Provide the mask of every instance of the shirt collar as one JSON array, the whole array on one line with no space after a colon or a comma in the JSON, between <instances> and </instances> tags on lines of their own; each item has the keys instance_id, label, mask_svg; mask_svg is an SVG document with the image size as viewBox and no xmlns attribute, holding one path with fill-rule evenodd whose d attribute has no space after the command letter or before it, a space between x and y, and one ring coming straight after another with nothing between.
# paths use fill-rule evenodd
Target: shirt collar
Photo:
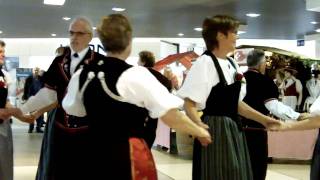
<instances>
[{"instance_id":1,"label":"shirt collar","mask_svg":"<svg viewBox=\"0 0 320 180\"><path fill-rule=\"evenodd\" d=\"M83 51L77 52L77 53L79 57L76 59L83 59L87 52L88 52L89 48L89 47L86 48L82 50ZM71 58L75 58L72 56L75 52L76 53L71 47Z\"/></svg>"}]
</instances>

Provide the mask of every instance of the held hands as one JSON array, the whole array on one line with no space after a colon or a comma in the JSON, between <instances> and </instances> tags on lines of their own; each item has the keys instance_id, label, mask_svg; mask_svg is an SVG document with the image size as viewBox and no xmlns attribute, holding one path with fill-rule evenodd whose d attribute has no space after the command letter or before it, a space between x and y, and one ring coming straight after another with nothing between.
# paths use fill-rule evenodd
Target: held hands
<instances>
[{"instance_id":1,"label":"held hands","mask_svg":"<svg viewBox=\"0 0 320 180\"><path fill-rule=\"evenodd\" d=\"M300 115L297 120L298 121L304 120L310 118L311 116L311 114L309 113L300 113Z\"/></svg>"},{"instance_id":2,"label":"held hands","mask_svg":"<svg viewBox=\"0 0 320 180\"><path fill-rule=\"evenodd\" d=\"M206 146L211 143L212 143L212 139L210 133L208 132L209 126L204 123L200 121L200 122L195 123L199 126L200 132L200 133L197 137L197 138L200 142L203 145L201 146Z\"/></svg>"},{"instance_id":3,"label":"held hands","mask_svg":"<svg viewBox=\"0 0 320 180\"><path fill-rule=\"evenodd\" d=\"M281 124L276 126L270 126L268 129L268 130L273 131L283 131L287 130L291 128L291 124L295 122L281 122Z\"/></svg>"},{"instance_id":4,"label":"held hands","mask_svg":"<svg viewBox=\"0 0 320 180\"><path fill-rule=\"evenodd\" d=\"M264 123L263 121L263 124L268 130L277 130L277 128L279 128L282 124L282 122L273 118L271 118L267 119Z\"/></svg>"},{"instance_id":5,"label":"held hands","mask_svg":"<svg viewBox=\"0 0 320 180\"><path fill-rule=\"evenodd\" d=\"M2 108L1 110L0 108L0 119L6 120L10 118L12 116L13 116L21 120L22 121L29 123L31 123L35 121L35 117L32 115L24 115L20 109L18 108L5 108L7 109Z\"/></svg>"}]
</instances>

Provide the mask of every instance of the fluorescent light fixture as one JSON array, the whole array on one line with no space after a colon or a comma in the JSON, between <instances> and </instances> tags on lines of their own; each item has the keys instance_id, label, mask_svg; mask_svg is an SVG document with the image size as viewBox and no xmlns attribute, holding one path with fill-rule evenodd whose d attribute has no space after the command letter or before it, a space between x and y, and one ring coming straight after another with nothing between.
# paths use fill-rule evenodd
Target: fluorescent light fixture
<instances>
[{"instance_id":1,"label":"fluorescent light fixture","mask_svg":"<svg viewBox=\"0 0 320 180\"><path fill-rule=\"evenodd\" d=\"M113 7L112 10L117 12L121 12L127 10L124 8Z\"/></svg>"},{"instance_id":2,"label":"fluorescent light fixture","mask_svg":"<svg viewBox=\"0 0 320 180\"><path fill-rule=\"evenodd\" d=\"M313 21L309 23L316 25L314 24L319 24L317 23L319 22Z\"/></svg>"},{"instance_id":3,"label":"fluorescent light fixture","mask_svg":"<svg viewBox=\"0 0 320 180\"><path fill-rule=\"evenodd\" d=\"M320 33L320 29L316 29L315 31L319 33Z\"/></svg>"},{"instance_id":4,"label":"fluorescent light fixture","mask_svg":"<svg viewBox=\"0 0 320 180\"><path fill-rule=\"evenodd\" d=\"M246 31L238 31L237 33L238 35L246 33Z\"/></svg>"},{"instance_id":5,"label":"fluorescent light fixture","mask_svg":"<svg viewBox=\"0 0 320 180\"><path fill-rule=\"evenodd\" d=\"M0 31L0 34L4 33L2 32L4 31Z\"/></svg>"},{"instance_id":6,"label":"fluorescent light fixture","mask_svg":"<svg viewBox=\"0 0 320 180\"><path fill-rule=\"evenodd\" d=\"M94 31L95 30L98 29L96 27L92 27Z\"/></svg>"},{"instance_id":7,"label":"fluorescent light fixture","mask_svg":"<svg viewBox=\"0 0 320 180\"><path fill-rule=\"evenodd\" d=\"M52 33L51 36L55 37L57 35L54 33Z\"/></svg>"},{"instance_id":8,"label":"fluorescent light fixture","mask_svg":"<svg viewBox=\"0 0 320 180\"><path fill-rule=\"evenodd\" d=\"M65 1L66 0L44 0L44 2L43 3L47 5L61 5L59 6L64 5Z\"/></svg>"},{"instance_id":9,"label":"fluorescent light fixture","mask_svg":"<svg viewBox=\"0 0 320 180\"><path fill-rule=\"evenodd\" d=\"M260 15L261 14L253 13L249 13L247 14L246 15L246 16L256 18L254 17L259 17Z\"/></svg>"},{"instance_id":10,"label":"fluorescent light fixture","mask_svg":"<svg viewBox=\"0 0 320 180\"><path fill-rule=\"evenodd\" d=\"M203 28L198 27L194 28L195 31L199 31L199 32L203 30L201 29Z\"/></svg>"},{"instance_id":11,"label":"fluorescent light fixture","mask_svg":"<svg viewBox=\"0 0 320 180\"><path fill-rule=\"evenodd\" d=\"M66 17L61 18L67 21L68 21L72 18L68 17L64 16Z\"/></svg>"},{"instance_id":12,"label":"fluorescent light fixture","mask_svg":"<svg viewBox=\"0 0 320 180\"><path fill-rule=\"evenodd\" d=\"M180 36L184 36L184 34L183 33L179 33L176 35Z\"/></svg>"}]
</instances>

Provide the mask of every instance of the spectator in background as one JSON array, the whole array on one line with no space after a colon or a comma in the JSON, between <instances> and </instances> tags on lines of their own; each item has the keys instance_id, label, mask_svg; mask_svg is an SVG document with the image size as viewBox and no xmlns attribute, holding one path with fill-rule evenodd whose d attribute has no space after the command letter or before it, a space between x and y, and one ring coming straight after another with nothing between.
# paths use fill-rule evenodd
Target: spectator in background
<instances>
[{"instance_id":1,"label":"spectator in background","mask_svg":"<svg viewBox=\"0 0 320 180\"><path fill-rule=\"evenodd\" d=\"M294 76L297 72L294 68L288 66L284 68L284 73L285 77L280 87L281 88L283 93L283 97L282 102L287 105L291 107L294 110L299 111L302 100L302 86L301 81Z\"/></svg>"},{"instance_id":2,"label":"spectator in background","mask_svg":"<svg viewBox=\"0 0 320 180\"><path fill-rule=\"evenodd\" d=\"M304 110L308 112L310 107L319 96L320 94L320 80L319 71L317 70L318 71L313 71L313 74L311 79L307 81L306 86L306 87L308 91L309 95L305 101L304 108Z\"/></svg>"},{"instance_id":3,"label":"spectator in background","mask_svg":"<svg viewBox=\"0 0 320 180\"><path fill-rule=\"evenodd\" d=\"M139 58L138 65L146 67L157 79L158 81L170 91L172 90L172 86L171 81L170 81L164 76L159 72L153 69L155 62L155 57L153 53L149 51L141 51L139 54ZM151 148L153 144L156 137L156 132L158 120L157 118L152 118L148 115L147 114L145 125L145 134L144 138L149 148Z\"/></svg>"},{"instance_id":4,"label":"spectator in background","mask_svg":"<svg viewBox=\"0 0 320 180\"><path fill-rule=\"evenodd\" d=\"M24 88L24 93L22 97L23 100L26 101L30 98L28 97L34 96L40 89L44 87L44 84L40 72L41 71L40 68L36 67L33 72L33 74L29 76L26 80ZM36 132L39 133L43 133L43 131L41 128L45 122L44 121L44 116L42 115L36 119ZM34 122L32 123L30 123L28 133L32 133L34 128Z\"/></svg>"}]
</instances>

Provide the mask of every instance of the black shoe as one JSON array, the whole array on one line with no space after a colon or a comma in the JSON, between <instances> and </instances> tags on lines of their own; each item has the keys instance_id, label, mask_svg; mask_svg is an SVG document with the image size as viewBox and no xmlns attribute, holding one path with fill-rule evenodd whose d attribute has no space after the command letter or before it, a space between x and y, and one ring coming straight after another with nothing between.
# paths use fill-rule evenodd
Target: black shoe
<instances>
[{"instance_id":1,"label":"black shoe","mask_svg":"<svg viewBox=\"0 0 320 180\"><path fill-rule=\"evenodd\" d=\"M34 131L29 129L28 132L28 133L32 133Z\"/></svg>"},{"instance_id":2,"label":"black shoe","mask_svg":"<svg viewBox=\"0 0 320 180\"><path fill-rule=\"evenodd\" d=\"M43 133L44 131L39 128L39 129L36 130L37 133Z\"/></svg>"}]
</instances>

